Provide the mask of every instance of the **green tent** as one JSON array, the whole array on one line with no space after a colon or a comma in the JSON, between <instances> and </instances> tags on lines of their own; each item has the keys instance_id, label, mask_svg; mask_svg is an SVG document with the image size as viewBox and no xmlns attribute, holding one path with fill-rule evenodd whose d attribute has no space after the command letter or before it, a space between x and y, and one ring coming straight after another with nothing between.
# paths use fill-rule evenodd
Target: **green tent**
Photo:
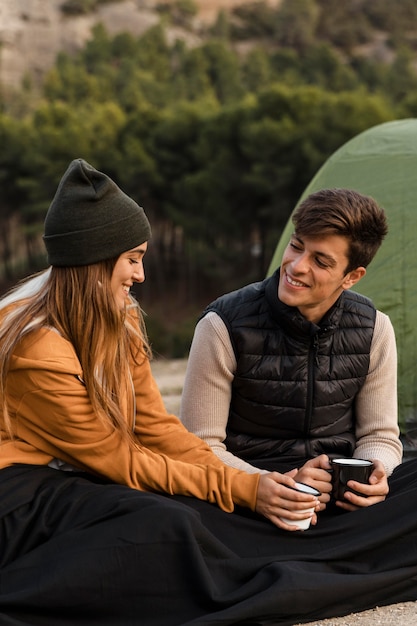
<instances>
[{"instance_id":1,"label":"green tent","mask_svg":"<svg viewBox=\"0 0 417 626\"><path fill-rule=\"evenodd\" d=\"M321 168L303 193L299 202L312 192L325 188L351 188L375 198L386 211L389 225L389 234L368 269L367 275L354 287L357 291L371 298L378 309L389 315L396 333L399 363L398 370L399 418L406 451L417 449L417 119L407 119L382 124L366 130L345 144L331 156ZM269 276L280 264L282 255L292 232L292 224L290 219L278 244L268 271Z\"/></svg>"}]
</instances>

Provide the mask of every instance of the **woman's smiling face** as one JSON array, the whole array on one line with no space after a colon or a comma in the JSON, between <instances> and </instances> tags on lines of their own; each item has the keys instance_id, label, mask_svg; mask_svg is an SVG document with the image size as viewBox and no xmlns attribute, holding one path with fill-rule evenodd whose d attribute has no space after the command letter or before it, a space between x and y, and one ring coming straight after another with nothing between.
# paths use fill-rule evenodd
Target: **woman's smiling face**
<instances>
[{"instance_id":1,"label":"woman's smiling face","mask_svg":"<svg viewBox=\"0 0 417 626\"><path fill-rule=\"evenodd\" d=\"M112 273L111 282L111 289L117 304L122 311L125 306L126 299L129 294L131 288L135 282L140 283L144 282L145 278L143 259L147 249L147 241L138 246L121 254L117 260Z\"/></svg>"}]
</instances>

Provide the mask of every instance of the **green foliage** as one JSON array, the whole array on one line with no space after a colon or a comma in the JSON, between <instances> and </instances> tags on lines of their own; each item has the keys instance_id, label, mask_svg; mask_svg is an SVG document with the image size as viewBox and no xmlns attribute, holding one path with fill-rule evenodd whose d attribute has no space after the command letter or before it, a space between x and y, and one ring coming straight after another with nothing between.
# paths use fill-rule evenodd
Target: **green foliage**
<instances>
[{"instance_id":1,"label":"green foliage","mask_svg":"<svg viewBox=\"0 0 417 626\"><path fill-rule=\"evenodd\" d=\"M393 101L401 103L406 96L411 92L415 92L417 88L417 76L413 64L412 54L408 48L402 48L399 51L391 66L387 69L386 76L386 91L390 93L390 96Z\"/></svg>"},{"instance_id":2,"label":"green foliage","mask_svg":"<svg viewBox=\"0 0 417 626\"><path fill-rule=\"evenodd\" d=\"M97 4L97 0L65 0L61 6L61 10L64 14L71 15L79 15L91 13L96 8Z\"/></svg>"},{"instance_id":3,"label":"green foliage","mask_svg":"<svg viewBox=\"0 0 417 626\"><path fill-rule=\"evenodd\" d=\"M329 45L321 44L310 48L305 56L303 56L302 76L305 82L309 84L321 86L330 91L339 92L345 90L354 90L360 87L360 82L352 68L348 64L341 63L336 52Z\"/></svg>"},{"instance_id":4,"label":"green foliage","mask_svg":"<svg viewBox=\"0 0 417 626\"><path fill-rule=\"evenodd\" d=\"M299 51L305 50L315 42L315 31L319 12L314 0L283 0L276 15L275 26L275 39L279 45L292 48Z\"/></svg>"},{"instance_id":5,"label":"green foliage","mask_svg":"<svg viewBox=\"0 0 417 626\"><path fill-rule=\"evenodd\" d=\"M214 91L209 74L209 62L202 48L195 48L190 50L178 48L175 54L175 68L173 72L173 92L177 99L192 101L200 100L205 97L214 96Z\"/></svg>"},{"instance_id":6,"label":"green foliage","mask_svg":"<svg viewBox=\"0 0 417 626\"><path fill-rule=\"evenodd\" d=\"M194 18L198 11L198 6L194 0L172 0L169 2L161 2L155 7L163 16L168 17L173 24L182 27L187 27L191 26L192 18Z\"/></svg>"},{"instance_id":7,"label":"green foliage","mask_svg":"<svg viewBox=\"0 0 417 626\"><path fill-rule=\"evenodd\" d=\"M75 104L83 102L87 100L96 101L100 101L102 97L101 82L97 76L91 74L83 63L75 61L65 54L59 54L56 65L47 75L44 86L44 93L48 100L55 101L60 100Z\"/></svg>"},{"instance_id":8,"label":"green foliage","mask_svg":"<svg viewBox=\"0 0 417 626\"><path fill-rule=\"evenodd\" d=\"M230 21L228 15L224 10L220 10L216 19L213 25L209 29L209 34L211 37L223 39L228 41L230 39L231 31L231 26Z\"/></svg>"},{"instance_id":9,"label":"green foliage","mask_svg":"<svg viewBox=\"0 0 417 626\"><path fill-rule=\"evenodd\" d=\"M316 0L320 10L317 27L316 36L325 40L345 52L350 53L355 46L370 41L373 34L372 22L368 18L364 6L372 3L362 0L357 0L354 2L339 2L339 0Z\"/></svg>"},{"instance_id":10,"label":"green foliage","mask_svg":"<svg viewBox=\"0 0 417 626\"><path fill-rule=\"evenodd\" d=\"M72 57L60 53L55 66L46 77L44 90L47 98L53 100L64 100L75 105L90 100L100 101L115 100L127 111L132 110L138 101L147 102L159 108L174 104L179 100L192 100L213 99L226 103L238 100L244 92L239 57L224 41L212 40L197 48L188 49L178 43L170 47L166 41L165 32L160 24L149 30L137 40L128 35L118 35L112 41L101 25L94 29L92 38L78 55Z\"/></svg>"},{"instance_id":11,"label":"green foliage","mask_svg":"<svg viewBox=\"0 0 417 626\"><path fill-rule=\"evenodd\" d=\"M40 236L43 218L62 174L72 158L83 157L113 177L125 191L143 205L152 222L153 236L145 262L149 280L141 288L141 300L152 321L158 315L152 339L161 353L185 356L196 315L182 313L183 309L196 311L218 294L263 277L284 224L307 183L336 148L366 128L400 116L417 116L417 76L410 46L393 41L397 47L392 65L362 56L356 44L368 41L378 24L386 24L388 5L380 0L344 3L327 0L287 0L274 6L259 1L236 8L230 15L220 15L208 38L193 47L180 40L171 43L162 22L138 37L123 32L112 38L101 25L94 28L91 39L76 55L60 54L44 82L42 100L34 101L29 80L13 101L13 116L0 113L0 180L2 191L0 202L0 277L10 280L25 271L37 269L44 260ZM241 53L242 40L250 35L258 40ZM11 231L18 224L20 240L14 247ZM157 305L169 297L175 312ZM186 12L187 3L176 3L176 8Z\"/></svg>"},{"instance_id":12,"label":"green foliage","mask_svg":"<svg viewBox=\"0 0 417 626\"><path fill-rule=\"evenodd\" d=\"M254 47L248 54L244 60L242 69L243 75L243 81L246 88L249 92L256 92L270 83L273 74L269 56L263 48L259 47Z\"/></svg>"},{"instance_id":13,"label":"green foliage","mask_svg":"<svg viewBox=\"0 0 417 626\"><path fill-rule=\"evenodd\" d=\"M224 42L214 40L202 46L203 53L207 63L207 74L219 102L226 104L233 101L240 99L244 93L241 82L239 60L237 54L227 47Z\"/></svg>"},{"instance_id":14,"label":"green foliage","mask_svg":"<svg viewBox=\"0 0 417 626\"><path fill-rule=\"evenodd\" d=\"M165 182L164 214L181 226L188 242L188 253L193 255L193 262L208 279L225 278L229 270L235 267L248 268L247 248L238 244L243 241L248 241L252 232L257 232L262 241L263 260L271 254L269 235L275 241L301 191L325 159L342 143L371 124L389 119L390 111L378 98L364 98L364 93L349 93L331 94L316 87L293 88L274 85L260 92L259 97L247 99L232 107L224 108L207 115L188 110L182 120L176 115L157 128L158 141L154 155Z\"/></svg>"},{"instance_id":15,"label":"green foliage","mask_svg":"<svg viewBox=\"0 0 417 626\"><path fill-rule=\"evenodd\" d=\"M167 330L167 322L166 307L162 311L156 310L150 316L146 317L146 326L154 357L169 355L170 358L184 358L188 356L192 338L196 322L199 316L199 311L197 310L194 315L184 317L174 323L169 324Z\"/></svg>"},{"instance_id":16,"label":"green foliage","mask_svg":"<svg viewBox=\"0 0 417 626\"><path fill-rule=\"evenodd\" d=\"M30 193L30 187L35 185L35 178L29 163L34 144L34 136L30 122L26 121L18 121L6 115L0 114L0 143L2 147L0 155L0 184L1 188L0 201L0 279L7 284L17 277L21 277L26 272L33 271L37 263L39 252L39 234L41 230L45 213L44 206L41 221L38 213L34 210L35 206L34 200ZM33 248L32 242L35 238L36 243ZM26 251L26 255L21 254L22 249Z\"/></svg>"},{"instance_id":17,"label":"green foliage","mask_svg":"<svg viewBox=\"0 0 417 626\"><path fill-rule=\"evenodd\" d=\"M275 32L275 23L278 13L272 6L263 1L257 1L241 5L234 8L232 14L239 19L232 21L231 32L232 37L239 39L266 38L273 37Z\"/></svg>"},{"instance_id":18,"label":"green foliage","mask_svg":"<svg viewBox=\"0 0 417 626\"><path fill-rule=\"evenodd\" d=\"M261 39L266 42L304 51L310 45L326 42L344 54L351 55L357 46L371 43L378 31L384 31L390 34L391 45L396 49L406 44L417 48L416 36L414 27L417 17L417 5L414 0L396 0L395 4L390 0L351 0L345 3L338 0L284 0L276 5L271 5L262 0L258 0L234 8L232 12L233 18L229 29L231 37L237 40Z\"/></svg>"},{"instance_id":19,"label":"green foliage","mask_svg":"<svg viewBox=\"0 0 417 626\"><path fill-rule=\"evenodd\" d=\"M376 28L390 32L395 31L401 31L406 32L413 28L417 19L417 5L414 0L396 0L395 5L395 11L391 0L375 0L368 2L362 0L360 8L368 18L370 22L374 24Z\"/></svg>"},{"instance_id":20,"label":"green foliage","mask_svg":"<svg viewBox=\"0 0 417 626\"><path fill-rule=\"evenodd\" d=\"M91 13L97 9L100 5L105 4L112 2L123 1L121 0L65 0L61 5L61 10L65 15L73 16L87 14Z\"/></svg>"}]
</instances>

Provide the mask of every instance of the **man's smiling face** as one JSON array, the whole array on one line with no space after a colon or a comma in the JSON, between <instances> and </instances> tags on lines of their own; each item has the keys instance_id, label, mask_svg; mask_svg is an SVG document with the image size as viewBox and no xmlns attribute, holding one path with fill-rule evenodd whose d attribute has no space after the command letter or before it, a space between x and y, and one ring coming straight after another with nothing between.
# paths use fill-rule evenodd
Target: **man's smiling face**
<instances>
[{"instance_id":1,"label":"man's smiling face","mask_svg":"<svg viewBox=\"0 0 417 626\"><path fill-rule=\"evenodd\" d=\"M278 296L287 305L297 307L304 317L313 323L318 323L344 290L349 288L359 280L367 271L362 267L346 273L348 265L348 241L345 237L332 234L317 238L299 237L294 234L284 252L281 266Z\"/></svg>"}]
</instances>

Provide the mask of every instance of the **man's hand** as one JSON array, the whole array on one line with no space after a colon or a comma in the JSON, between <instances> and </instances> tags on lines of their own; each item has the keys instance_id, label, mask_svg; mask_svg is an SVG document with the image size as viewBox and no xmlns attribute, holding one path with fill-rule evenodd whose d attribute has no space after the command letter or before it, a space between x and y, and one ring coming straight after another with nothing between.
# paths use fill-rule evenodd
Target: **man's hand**
<instances>
[{"instance_id":1,"label":"man's hand","mask_svg":"<svg viewBox=\"0 0 417 626\"><path fill-rule=\"evenodd\" d=\"M305 483L315 488L320 491L322 495L319 497L320 503L320 511L326 509L326 504L330 501L330 497L332 488L331 479L331 474L329 471L331 467L328 456L323 454L306 462L305 465L300 468L295 476L296 481ZM313 525L317 522L315 515L312 520Z\"/></svg>"},{"instance_id":2,"label":"man's hand","mask_svg":"<svg viewBox=\"0 0 417 626\"><path fill-rule=\"evenodd\" d=\"M389 492L389 488L385 469L381 461L377 460L372 460L374 465L374 469L369 479L369 484L365 484L351 480L347 482L347 486L368 497L363 497L355 494L349 491L345 491L344 501L337 501L335 505L348 511L353 511L363 507L367 507L385 500Z\"/></svg>"},{"instance_id":3,"label":"man's hand","mask_svg":"<svg viewBox=\"0 0 417 626\"><path fill-rule=\"evenodd\" d=\"M288 525L280 519L280 516L295 520L305 519L305 515L304 510L313 506L318 510L320 504L315 496L296 491L290 488L295 486L295 482L293 476L297 473L296 469L284 474L274 472L261 475L258 487L256 507L256 511L264 516L277 526L285 530L293 531L298 529L298 526Z\"/></svg>"}]
</instances>

